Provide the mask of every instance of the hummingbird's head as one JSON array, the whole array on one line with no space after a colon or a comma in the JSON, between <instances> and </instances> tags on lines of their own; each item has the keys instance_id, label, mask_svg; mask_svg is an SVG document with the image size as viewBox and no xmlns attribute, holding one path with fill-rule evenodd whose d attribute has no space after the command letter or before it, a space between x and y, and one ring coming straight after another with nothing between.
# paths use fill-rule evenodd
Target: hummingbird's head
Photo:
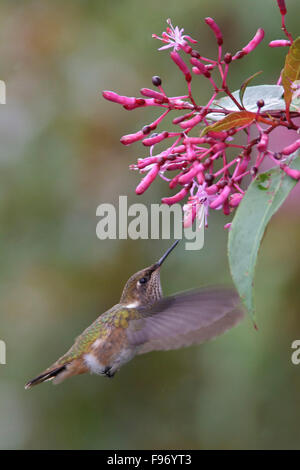
<instances>
[{"instance_id":1,"label":"hummingbird's head","mask_svg":"<svg viewBox=\"0 0 300 470\"><path fill-rule=\"evenodd\" d=\"M125 286L120 301L124 305L132 307L139 307L152 305L162 297L162 293L160 279L160 268L162 264L171 251L175 248L179 240L177 240L166 252L160 259L159 261L152 265L139 271L130 277Z\"/></svg>"}]
</instances>

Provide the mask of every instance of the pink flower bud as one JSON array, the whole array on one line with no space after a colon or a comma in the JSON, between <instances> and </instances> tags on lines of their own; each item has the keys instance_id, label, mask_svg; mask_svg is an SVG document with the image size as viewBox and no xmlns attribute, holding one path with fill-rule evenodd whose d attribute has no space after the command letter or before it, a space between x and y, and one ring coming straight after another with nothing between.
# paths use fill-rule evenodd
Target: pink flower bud
<instances>
[{"instance_id":1,"label":"pink flower bud","mask_svg":"<svg viewBox=\"0 0 300 470\"><path fill-rule=\"evenodd\" d=\"M228 64L232 61L232 54L230 53L226 53L224 56L224 61L227 65Z\"/></svg>"},{"instance_id":2,"label":"pink flower bud","mask_svg":"<svg viewBox=\"0 0 300 470\"><path fill-rule=\"evenodd\" d=\"M228 223L224 225L224 229L226 229L230 230L231 228L232 223Z\"/></svg>"},{"instance_id":3,"label":"pink flower bud","mask_svg":"<svg viewBox=\"0 0 300 470\"><path fill-rule=\"evenodd\" d=\"M192 50L192 47L186 43L187 44L182 44L181 47L184 51L185 52L188 54L190 54Z\"/></svg>"},{"instance_id":4,"label":"pink flower bud","mask_svg":"<svg viewBox=\"0 0 300 470\"><path fill-rule=\"evenodd\" d=\"M170 189L173 189L178 184L178 180L180 176L180 174L176 175L170 182L169 185Z\"/></svg>"},{"instance_id":5,"label":"pink flower bud","mask_svg":"<svg viewBox=\"0 0 300 470\"><path fill-rule=\"evenodd\" d=\"M207 138L205 137L187 137L184 139L184 143L186 144L188 143L193 145L197 145L207 143Z\"/></svg>"},{"instance_id":6,"label":"pink flower bud","mask_svg":"<svg viewBox=\"0 0 300 470\"><path fill-rule=\"evenodd\" d=\"M191 81L192 77L190 72L187 66L181 57L176 51L172 51L170 54L171 57L175 64L178 66L185 76L186 81L189 82Z\"/></svg>"},{"instance_id":7,"label":"pink flower bud","mask_svg":"<svg viewBox=\"0 0 300 470\"><path fill-rule=\"evenodd\" d=\"M147 157L143 159L138 160L138 161L137 165L138 169L142 169L148 166L149 165L156 163L158 163L158 159L161 157L156 156L154 157Z\"/></svg>"},{"instance_id":8,"label":"pink flower bud","mask_svg":"<svg viewBox=\"0 0 300 470\"><path fill-rule=\"evenodd\" d=\"M142 95L148 97L153 98L160 101L167 103L168 102L168 98L161 93L147 88L142 88L140 91Z\"/></svg>"},{"instance_id":9,"label":"pink flower bud","mask_svg":"<svg viewBox=\"0 0 300 470\"><path fill-rule=\"evenodd\" d=\"M190 202L183 207L184 213L184 220L183 224L184 228L186 228L190 227L193 223L195 219L200 208L200 204L198 203L192 202L191 204Z\"/></svg>"},{"instance_id":10,"label":"pink flower bud","mask_svg":"<svg viewBox=\"0 0 300 470\"><path fill-rule=\"evenodd\" d=\"M174 196L162 198L162 203L164 203L170 205L171 205L180 201L188 194L189 190L188 188L183 188L176 194Z\"/></svg>"},{"instance_id":11,"label":"pink flower bud","mask_svg":"<svg viewBox=\"0 0 300 470\"><path fill-rule=\"evenodd\" d=\"M181 145L174 147L172 151L172 154L185 152L185 145Z\"/></svg>"},{"instance_id":12,"label":"pink flower bud","mask_svg":"<svg viewBox=\"0 0 300 470\"><path fill-rule=\"evenodd\" d=\"M299 180L300 178L300 171L295 169L292 169L287 166L282 166L283 171L289 176L292 178L296 180Z\"/></svg>"},{"instance_id":13,"label":"pink flower bud","mask_svg":"<svg viewBox=\"0 0 300 470\"><path fill-rule=\"evenodd\" d=\"M120 140L120 142L124 145L129 145L144 138L145 136L144 134L141 130L133 134L124 135Z\"/></svg>"},{"instance_id":14,"label":"pink flower bud","mask_svg":"<svg viewBox=\"0 0 300 470\"><path fill-rule=\"evenodd\" d=\"M179 116L173 119L173 124L178 124L191 117L191 113L186 114L181 116Z\"/></svg>"},{"instance_id":15,"label":"pink flower bud","mask_svg":"<svg viewBox=\"0 0 300 470\"><path fill-rule=\"evenodd\" d=\"M225 201L228 197L231 191L231 187L227 185L223 188L223 189L220 194L210 205L211 208L214 209L218 208L218 207L223 205Z\"/></svg>"},{"instance_id":16,"label":"pink flower bud","mask_svg":"<svg viewBox=\"0 0 300 470\"><path fill-rule=\"evenodd\" d=\"M194 65L199 71L201 75L202 73L205 77L209 78L211 75L210 73L202 62L195 58L191 58L190 61L192 65Z\"/></svg>"},{"instance_id":17,"label":"pink flower bud","mask_svg":"<svg viewBox=\"0 0 300 470\"><path fill-rule=\"evenodd\" d=\"M246 55L246 52L242 50L243 51L238 51L232 58L232 60L240 59Z\"/></svg>"},{"instance_id":18,"label":"pink flower bud","mask_svg":"<svg viewBox=\"0 0 300 470\"><path fill-rule=\"evenodd\" d=\"M285 0L277 0L278 6L280 10L281 15L286 15L287 11L285 3Z\"/></svg>"},{"instance_id":19,"label":"pink flower bud","mask_svg":"<svg viewBox=\"0 0 300 470\"><path fill-rule=\"evenodd\" d=\"M256 33L252 40L241 50L246 54L248 54L254 50L260 43L263 39L265 34L263 29L261 28L259 28Z\"/></svg>"},{"instance_id":20,"label":"pink flower bud","mask_svg":"<svg viewBox=\"0 0 300 470\"><path fill-rule=\"evenodd\" d=\"M243 174L247 169L250 161L250 157L249 156L245 156L240 164L235 176L238 177L238 176Z\"/></svg>"},{"instance_id":21,"label":"pink flower bud","mask_svg":"<svg viewBox=\"0 0 300 470\"><path fill-rule=\"evenodd\" d=\"M192 72L197 75L202 75L199 69L198 68L193 66L192 68Z\"/></svg>"},{"instance_id":22,"label":"pink flower bud","mask_svg":"<svg viewBox=\"0 0 300 470\"><path fill-rule=\"evenodd\" d=\"M225 149L226 148L226 144L222 142L220 142L212 146L211 150L213 154L221 151ZM222 132L218 133L217 132L218 136L217 138L225 138L227 134L228 133L220 133Z\"/></svg>"},{"instance_id":23,"label":"pink flower bud","mask_svg":"<svg viewBox=\"0 0 300 470\"><path fill-rule=\"evenodd\" d=\"M173 162L169 164L168 165L166 169L168 170L166 171L172 171L180 169L185 169L187 165L188 164L184 161L180 162L177 162L173 163Z\"/></svg>"},{"instance_id":24,"label":"pink flower bud","mask_svg":"<svg viewBox=\"0 0 300 470\"><path fill-rule=\"evenodd\" d=\"M194 44L196 44L198 41L192 38L190 37L192 36L186 35L185 34L185 38L190 42Z\"/></svg>"},{"instance_id":25,"label":"pink flower bud","mask_svg":"<svg viewBox=\"0 0 300 470\"><path fill-rule=\"evenodd\" d=\"M152 167L152 168L142 180L136 188L136 194L140 195L144 193L152 183L156 177L159 171L159 164L157 164Z\"/></svg>"},{"instance_id":26,"label":"pink flower bud","mask_svg":"<svg viewBox=\"0 0 300 470\"><path fill-rule=\"evenodd\" d=\"M212 18L208 17L205 19L206 24L211 28L215 35L217 40L218 45L221 46L223 43L223 39L221 31L219 27Z\"/></svg>"},{"instance_id":27,"label":"pink flower bud","mask_svg":"<svg viewBox=\"0 0 300 470\"><path fill-rule=\"evenodd\" d=\"M132 97L123 96L119 95L118 94L111 91L103 91L102 94L105 99L122 105L124 106L128 106L135 105L136 101L136 98Z\"/></svg>"},{"instance_id":28,"label":"pink flower bud","mask_svg":"<svg viewBox=\"0 0 300 470\"><path fill-rule=\"evenodd\" d=\"M192 181L195 176L196 176L198 172L203 170L204 168L202 164L197 162L195 162L189 170L188 172L180 176L179 180L177 181L181 184L186 184Z\"/></svg>"},{"instance_id":29,"label":"pink flower bud","mask_svg":"<svg viewBox=\"0 0 300 470\"><path fill-rule=\"evenodd\" d=\"M290 145L284 148L281 153L285 155L289 155L294 152L299 148L300 148L300 139L298 139Z\"/></svg>"},{"instance_id":30,"label":"pink flower bud","mask_svg":"<svg viewBox=\"0 0 300 470\"><path fill-rule=\"evenodd\" d=\"M202 121L203 117L201 114L199 114L193 117L193 118L181 123L180 122L180 127L183 129L191 128L195 126L200 122Z\"/></svg>"},{"instance_id":31,"label":"pink flower bud","mask_svg":"<svg viewBox=\"0 0 300 470\"><path fill-rule=\"evenodd\" d=\"M240 203L243 197L243 194L239 193L234 193L230 198L230 199L229 203L230 207L237 207Z\"/></svg>"},{"instance_id":32,"label":"pink flower bud","mask_svg":"<svg viewBox=\"0 0 300 470\"><path fill-rule=\"evenodd\" d=\"M141 98L135 98L135 102L130 104L125 104L123 105L126 110L132 110L137 108L146 106L146 100L145 100Z\"/></svg>"},{"instance_id":33,"label":"pink flower bud","mask_svg":"<svg viewBox=\"0 0 300 470\"><path fill-rule=\"evenodd\" d=\"M262 134L261 138L257 146L257 149L261 152L265 152L268 146L268 139L269 141L268 135L264 133L265 134Z\"/></svg>"},{"instance_id":34,"label":"pink flower bud","mask_svg":"<svg viewBox=\"0 0 300 470\"><path fill-rule=\"evenodd\" d=\"M198 172L197 177L197 179L198 183L202 185L205 181L205 177L203 172L202 171Z\"/></svg>"},{"instance_id":35,"label":"pink flower bud","mask_svg":"<svg viewBox=\"0 0 300 470\"><path fill-rule=\"evenodd\" d=\"M291 44L292 43L288 40L274 40L269 43L269 47L274 47L272 48L279 47L289 47Z\"/></svg>"},{"instance_id":36,"label":"pink flower bud","mask_svg":"<svg viewBox=\"0 0 300 470\"><path fill-rule=\"evenodd\" d=\"M206 193L209 195L213 195L217 193L218 189L219 189L217 184L214 184L206 188Z\"/></svg>"},{"instance_id":37,"label":"pink flower bud","mask_svg":"<svg viewBox=\"0 0 300 470\"><path fill-rule=\"evenodd\" d=\"M156 135L157 136L150 137L142 141L143 145L147 146L151 146L156 144L160 142L166 138L168 137L168 133L169 132L165 131L161 133Z\"/></svg>"}]
</instances>

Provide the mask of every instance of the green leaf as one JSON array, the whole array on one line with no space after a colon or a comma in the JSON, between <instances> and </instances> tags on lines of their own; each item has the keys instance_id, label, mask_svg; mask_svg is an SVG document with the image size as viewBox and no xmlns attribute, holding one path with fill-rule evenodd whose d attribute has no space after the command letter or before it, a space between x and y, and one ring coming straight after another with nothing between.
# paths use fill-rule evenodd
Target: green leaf
<instances>
[{"instance_id":1,"label":"green leaf","mask_svg":"<svg viewBox=\"0 0 300 470\"><path fill-rule=\"evenodd\" d=\"M298 37L292 44L289 49L289 51L286 57L285 64L282 74L282 82L284 89L284 97L286 105L286 109L289 109L292 99L293 90L291 87L294 81L298 80L300 77L300 37Z\"/></svg>"},{"instance_id":2,"label":"green leaf","mask_svg":"<svg viewBox=\"0 0 300 470\"><path fill-rule=\"evenodd\" d=\"M286 109L285 101L283 99L284 88L279 85L259 85L257 86L248 86L245 90L243 97L243 102L244 108L248 111L256 113L257 111L257 100L263 99L265 104L262 108L262 112L271 111L281 111ZM226 96L214 101L212 104L213 107L219 107L222 112L222 108L228 111L240 111L230 97ZM224 118L224 113L218 113L214 112L207 115L206 118L213 121L218 121ZM240 96L240 90L237 90L232 93L235 99L241 104Z\"/></svg>"},{"instance_id":3,"label":"green leaf","mask_svg":"<svg viewBox=\"0 0 300 470\"><path fill-rule=\"evenodd\" d=\"M256 119L256 114L246 111L240 111L238 112L233 112L227 116L223 119L209 126L205 127L201 133L201 136L207 135L206 134L211 131L216 132L231 130L230 129L252 123Z\"/></svg>"},{"instance_id":4,"label":"green leaf","mask_svg":"<svg viewBox=\"0 0 300 470\"><path fill-rule=\"evenodd\" d=\"M243 103L243 99L245 91L249 84L254 78L262 73L262 71L259 71L257 72L244 81L240 88L239 93L240 103L241 103L243 107L245 107Z\"/></svg>"},{"instance_id":5,"label":"green leaf","mask_svg":"<svg viewBox=\"0 0 300 470\"><path fill-rule=\"evenodd\" d=\"M288 176L278 166L267 172L258 175L248 188L237 210L229 233L228 246L228 251L229 263L232 277L241 298L249 313L254 317L255 311L253 296L253 288L255 267L259 249L264 232L269 221L285 200L297 181ZM290 167L300 170L300 151L296 155L290 156L293 160Z\"/></svg>"}]
</instances>

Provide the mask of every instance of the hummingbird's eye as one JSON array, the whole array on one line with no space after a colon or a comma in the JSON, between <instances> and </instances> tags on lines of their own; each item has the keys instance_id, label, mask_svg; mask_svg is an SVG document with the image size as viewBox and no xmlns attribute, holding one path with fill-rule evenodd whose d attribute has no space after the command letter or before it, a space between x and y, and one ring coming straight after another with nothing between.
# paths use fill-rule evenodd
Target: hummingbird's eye
<instances>
[{"instance_id":1,"label":"hummingbird's eye","mask_svg":"<svg viewBox=\"0 0 300 470\"><path fill-rule=\"evenodd\" d=\"M139 280L139 284L145 284L148 280L148 278L144 277Z\"/></svg>"}]
</instances>

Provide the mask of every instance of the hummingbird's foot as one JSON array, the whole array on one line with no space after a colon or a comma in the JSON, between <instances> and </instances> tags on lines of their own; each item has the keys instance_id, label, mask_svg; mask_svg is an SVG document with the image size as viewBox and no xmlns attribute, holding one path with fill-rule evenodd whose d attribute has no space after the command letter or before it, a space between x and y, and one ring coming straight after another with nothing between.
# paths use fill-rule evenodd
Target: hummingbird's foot
<instances>
[{"instance_id":1,"label":"hummingbird's foot","mask_svg":"<svg viewBox=\"0 0 300 470\"><path fill-rule=\"evenodd\" d=\"M111 367L107 367L104 369L104 373L108 378L112 378L113 377L115 373L113 372L111 372Z\"/></svg>"}]
</instances>

